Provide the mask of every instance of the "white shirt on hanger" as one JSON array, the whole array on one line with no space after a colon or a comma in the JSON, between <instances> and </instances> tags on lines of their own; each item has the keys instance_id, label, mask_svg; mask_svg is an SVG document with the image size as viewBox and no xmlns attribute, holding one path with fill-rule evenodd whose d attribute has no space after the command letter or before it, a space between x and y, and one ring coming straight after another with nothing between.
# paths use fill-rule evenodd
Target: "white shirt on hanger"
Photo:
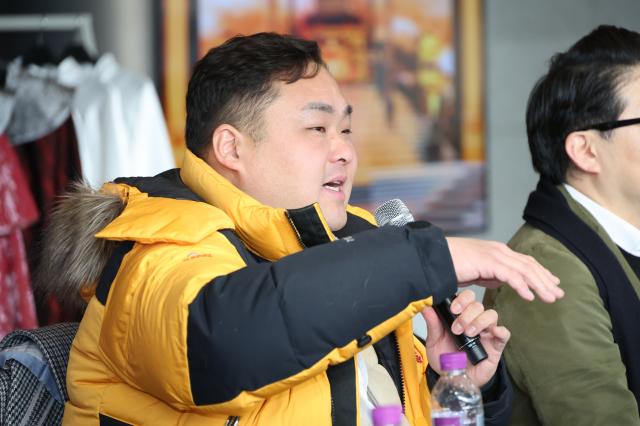
<instances>
[{"instance_id":1,"label":"white shirt on hanger","mask_svg":"<svg viewBox=\"0 0 640 426\"><path fill-rule=\"evenodd\" d=\"M93 65L80 65L72 58L65 59L59 66L59 79L62 84L76 88L72 105L72 115L77 137L83 175L92 187L96 188L118 177L154 175L175 166L169 137L157 94L151 80L122 69L118 64L112 54L105 54Z\"/></svg>"}]
</instances>

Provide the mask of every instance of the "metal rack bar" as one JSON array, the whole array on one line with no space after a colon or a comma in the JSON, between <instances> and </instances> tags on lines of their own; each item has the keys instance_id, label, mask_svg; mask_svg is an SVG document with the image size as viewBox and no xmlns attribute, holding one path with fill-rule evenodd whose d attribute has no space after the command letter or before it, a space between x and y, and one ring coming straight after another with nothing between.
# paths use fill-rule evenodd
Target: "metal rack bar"
<instances>
[{"instance_id":1,"label":"metal rack bar","mask_svg":"<svg viewBox=\"0 0 640 426\"><path fill-rule=\"evenodd\" d=\"M81 41L89 54L96 57L98 54L93 26L93 20L91 14L87 13L79 13L77 14L59 14L17 15L4 15L0 16L0 32L19 31L77 31Z\"/></svg>"}]
</instances>

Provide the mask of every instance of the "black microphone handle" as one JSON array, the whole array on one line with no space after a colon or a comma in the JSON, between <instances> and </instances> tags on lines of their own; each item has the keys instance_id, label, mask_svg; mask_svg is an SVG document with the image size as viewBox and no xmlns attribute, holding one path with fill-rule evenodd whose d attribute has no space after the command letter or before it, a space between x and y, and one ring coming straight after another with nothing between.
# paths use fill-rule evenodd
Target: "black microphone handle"
<instances>
[{"instance_id":1,"label":"black microphone handle","mask_svg":"<svg viewBox=\"0 0 640 426\"><path fill-rule=\"evenodd\" d=\"M451 334L456 342L459 351L464 351L472 364L475 365L488 357L486 352L480 341L480 336L470 337L464 334L456 335L451 330L451 326L458 315L452 313L450 309L453 297L446 298L440 303L434 306L434 309L445 325L445 327Z\"/></svg>"}]
</instances>

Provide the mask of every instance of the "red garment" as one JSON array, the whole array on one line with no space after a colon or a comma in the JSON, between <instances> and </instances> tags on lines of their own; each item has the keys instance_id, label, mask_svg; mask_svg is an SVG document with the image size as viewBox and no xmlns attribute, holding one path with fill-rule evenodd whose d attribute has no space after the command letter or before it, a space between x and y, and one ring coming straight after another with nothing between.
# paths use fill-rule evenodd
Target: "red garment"
<instances>
[{"instance_id":1,"label":"red garment","mask_svg":"<svg viewBox=\"0 0 640 426\"><path fill-rule=\"evenodd\" d=\"M56 198L66 190L70 182L81 178L80 161L75 133L71 119L68 119L65 123L53 132L37 140L15 147L30 185L31 191L42 214L40 223L36 224L36 228L48 223L50 213ZM36 233L35 238L41 237Z\"/></svg>"},{"instance_id":2,"label":"red garment","mask_svg":"<svg viewBox=\"0 0 640 426\"><path fill-rule=\"evenodd\" d=\"M38 219L38 212L16 155L5 136L0 135L0 338L17 328L34 328L38 326L22 234L22 230Z\"/></svg>"},{"instance_id":3,"label":"red garment","mask_svg":"<svg viewBox=\"0 0 640 426\"><path fill-rule=\"evenodd\" d=\"M31 191L42 214L41 219L25 232L25 240L26 250L32 266L38 257L37 250L44 226L48 223L51 211L57 197L67 190L70 183L81 178L80 158L73 123L70 117L63 125L53 132L35 141L23 144L15 147L30 185ZM74 313L62 312L56 300L47 301L46 306L39 306L38 316L42 325L68 321L78 321Z\"/></svg>"}]
</instances>

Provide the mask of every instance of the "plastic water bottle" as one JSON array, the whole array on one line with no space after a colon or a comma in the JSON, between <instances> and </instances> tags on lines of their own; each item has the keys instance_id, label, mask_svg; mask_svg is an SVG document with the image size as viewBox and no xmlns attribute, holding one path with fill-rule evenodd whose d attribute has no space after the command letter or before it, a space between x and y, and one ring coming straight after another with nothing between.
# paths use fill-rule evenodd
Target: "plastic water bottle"
<instances>
[{"instance_id":1,"label":"plastic water bottle","mask_svg":"<svg viewBox=\"0 0 640 426\"><path fill-rule=\"evenodd\" d=\"M481 393L479 389L469 378L466 373L467 358L465 352L454 352L440 355L440 364L443 372L431 393L432 409L432 425L445 426L462 425L484 426L484 416Z\"/></svg>"},{"instance_id":2,"label":"plastic water bottle","mask_svg":"<svg viewBox=\"0 0 640 426\"><path fill-rule=\"evenodd\" d=\"M402 423L402 407L398 405L389 405L377 407L372 410L372 420L374 426L400 426Z\"/></svg>"}]
</instances>

